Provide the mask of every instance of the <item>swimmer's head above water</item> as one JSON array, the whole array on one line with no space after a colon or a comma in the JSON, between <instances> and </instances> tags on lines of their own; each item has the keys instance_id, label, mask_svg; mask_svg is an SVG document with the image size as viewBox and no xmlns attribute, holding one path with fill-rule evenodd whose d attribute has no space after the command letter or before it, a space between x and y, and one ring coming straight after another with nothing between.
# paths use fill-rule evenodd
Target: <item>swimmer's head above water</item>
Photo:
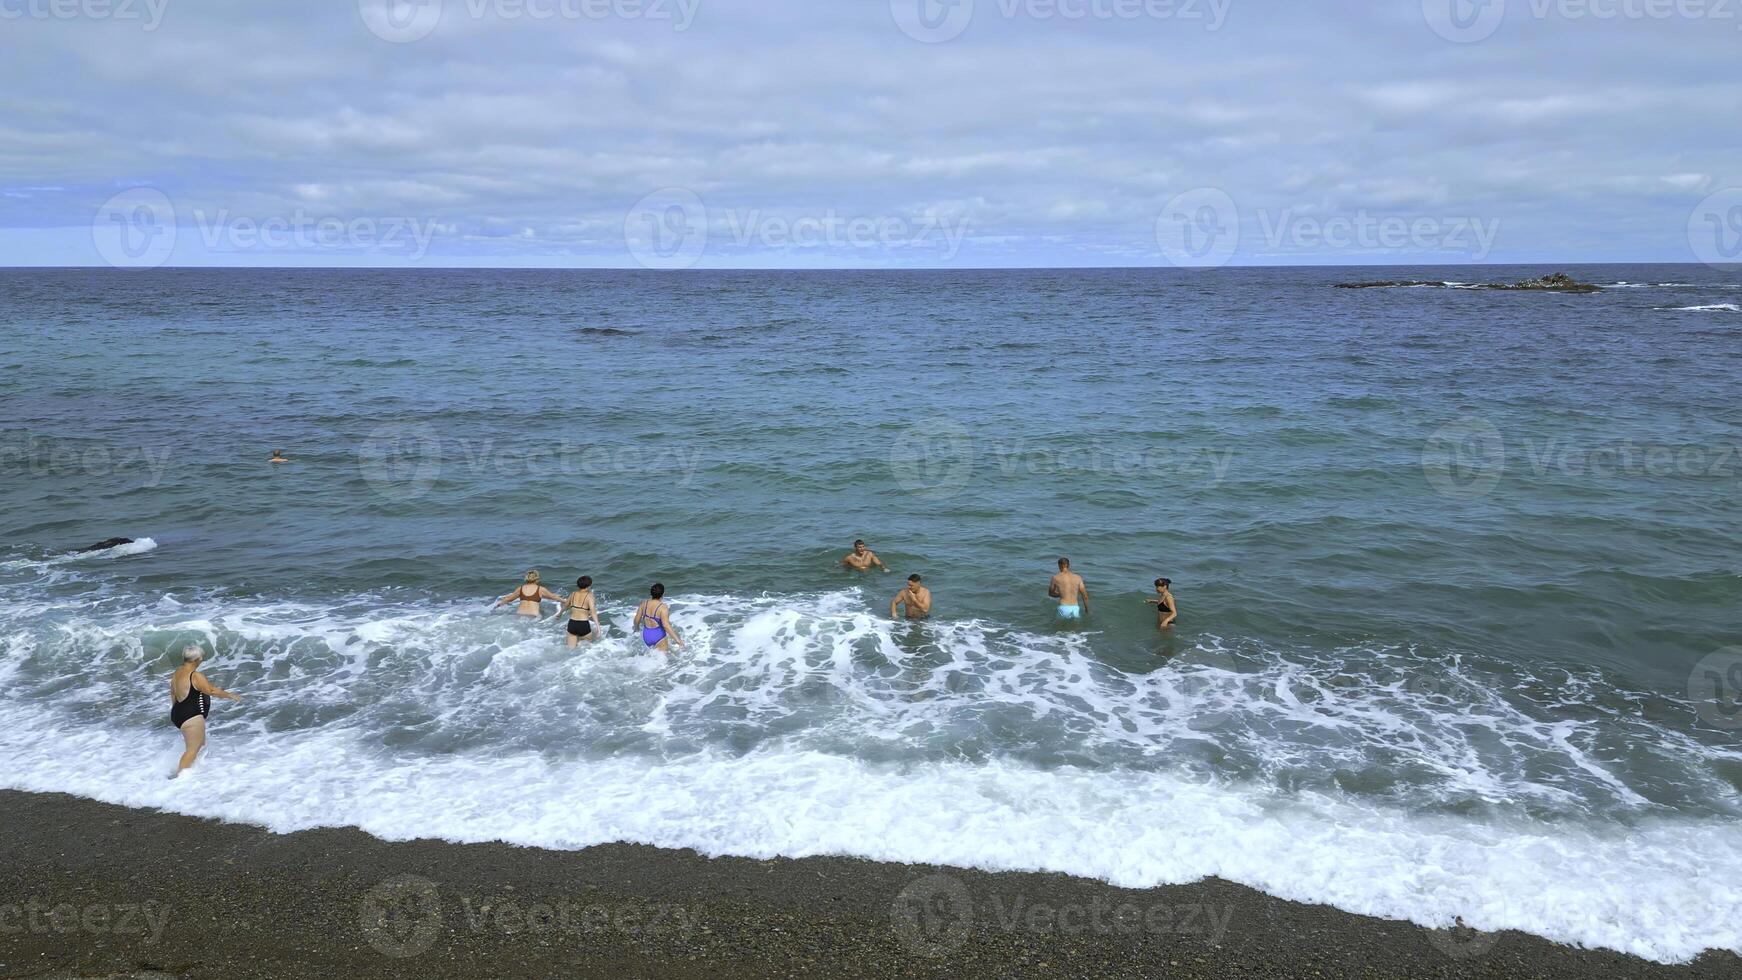
<instances>
[{"instance_id":1,"label":"swimmer's head above water","mask_svg":"<svg viewBox=\"0 0 1742 980\"><path fill-rule=\"evenodd\" d=\"M525 584L538 584L540 581L540 573L535 569L526 572L524 578Z\"/></svg>"},{"instance_id":2,"label":"swimmer's head above water","mask_svg":"<svg viewBox=\"0 0 1742 980\"><path fill-rule=\"evenodd\" d=\"M593 579L589 576L581 576L577 581L577 590L584 591L592 587Z\"/></svg>"},{"instance_id":3,"label":"swimmer's head above water","mask_svg":"<svg viewBox=\"0 0 1742 980\"><path fill-rule=\"evenodd\" d=\"M189 644L182 650L182 659L184 663L198 663L204 660L204 650L199 644Z\"/></svg>"}]
</instances>

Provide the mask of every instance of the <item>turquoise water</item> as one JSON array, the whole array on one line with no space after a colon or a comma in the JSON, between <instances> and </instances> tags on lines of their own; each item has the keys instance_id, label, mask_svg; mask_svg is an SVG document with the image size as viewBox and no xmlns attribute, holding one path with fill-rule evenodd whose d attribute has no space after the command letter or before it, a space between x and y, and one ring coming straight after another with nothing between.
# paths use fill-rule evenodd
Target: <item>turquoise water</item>
<instances>
[{"instance_id":1,"label":"turquoise water","mask_svg":"<svg viewBox=\"0 0 1742 980\"><path fill-rule=\"evenodd\" d=\"M571 846L623 838L729 853L858 853L890 859L1064 870L1138 885L1218 873L1284 894L1425 922L1509 926L1666 959L1738 947L1742 845L1738 638L1742 281L1704 266L1615 266L1573 270L1609 288L1595 295L1533 295L1449 289L1334 290L1338 280L1447 277L1445 269L681 274L466 271L0 271L0 512L7 725L87 740L80 756L20 742L19 784L291 827L346 822L379 832ZM253 760L250 780L188 792L151 767L175 751L161 688L178 644L196 636L215 646L212 677L252 698L216 709L210 772ZM533 566L553 585L593 575L615 638L574 656L545 628L483 611ZM669 663L638 656L620 627L653 579L665 582L692 647ZM1071 556L1095 603L1080 629L1054 624L1045 588L1058 556ZM936 594L934 622L915 628L882 620L898 580L917 571ZM1156 576L1173 578L1183 616L1163 635L1144 601ZM897 573L854 575L833 565L859 536ZM1193 853L1129 830L1160 815L1195 832ZM397 789L385 796L301 756L313 748ZM119 534L156 545L72 561L63 552ZM1453 278L1512 281L1548 270L1488 268ZM488 787L472 820L459 785Z\"/></svg>"}]
</instances>

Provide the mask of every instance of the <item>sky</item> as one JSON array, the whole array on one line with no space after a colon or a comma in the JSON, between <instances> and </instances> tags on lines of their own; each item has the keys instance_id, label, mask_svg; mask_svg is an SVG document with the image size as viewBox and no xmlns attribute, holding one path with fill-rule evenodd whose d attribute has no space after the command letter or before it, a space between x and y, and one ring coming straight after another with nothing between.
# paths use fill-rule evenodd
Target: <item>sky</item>
<instances>
[{"instance_id":1,"label":"sky","mask_svg":"<svg viewBox=\"0 0 1742 980\"><path fill-rule=\"evenodd\" d=\"M0 0L0 265L481 266L656 268L981 267L1742 261L1742 0L457 0Z\"/></svg>"}]
</instances>

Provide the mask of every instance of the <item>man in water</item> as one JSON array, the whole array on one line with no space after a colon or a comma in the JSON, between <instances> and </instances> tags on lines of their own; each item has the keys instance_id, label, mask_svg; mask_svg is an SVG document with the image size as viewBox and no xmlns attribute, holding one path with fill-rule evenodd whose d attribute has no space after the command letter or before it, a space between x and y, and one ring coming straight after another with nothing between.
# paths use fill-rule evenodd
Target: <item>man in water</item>
<instances>
[{"instance_id":1,"label":"man in water","mask_svg":"<svg viewBox=\"0 0 1742 980\"><path fill-rule=\"evenodd\" d=\"M854 542L852 552L842 560L842 564L847 568L859 571L867 571L870 567L875 566L881 569L886 573L890 571L881 561L876 554L868 549L864 540L860 539Z\"/></svg>"},{"instance_id":2,"label":"man in water","mask_svg":"<svg viewBox=\"0 0 1742 980\"><path fill-rule=\"evenodd\" d=\"M274 449L268 462L274 464L286 463L290 461L284 456L282 449Z\"/></svg>"},{"instance_id":3,"label":"man in water","mask_svg":"<svg viewBox=\"0 0 1742 980\"><path fill-rule=\"evenodd\" d=\"M906 617L912 621L928 617L932 604L932 596L929 590L921 584L922 580L919 574L909 576L906 587L894 597L890 605L890 618L895 619L902 618L897 609L904 606Z\"/></svg>"},{"instance_id":4,"label":"man in water","mask_svg":"<svg viewBox=\"0 0 1742 980\"><path fill-rule=\"evenodd\" d=\"M1072 571L1069 559L1061 557L1058 561L1059 572L1050 579L1049 596L1058 600L1057 614L1060 620L1079 620L1088 610L1089 596L1083 578Z\"/></svg>"},{"instance_id":5,"label":"man in water","mask_svg":"<svg viewBox=\"0 0 1742 980\"><path fill-rule=\"evenodd\" d=\"M1170 590L1171 580L1165 577L1156 579L1154 583L1158 598L1146 601L1158 606L1158 628L1163 630L1171 628L1178 615L1176 602Z\"/></svg>"}]
</instances>

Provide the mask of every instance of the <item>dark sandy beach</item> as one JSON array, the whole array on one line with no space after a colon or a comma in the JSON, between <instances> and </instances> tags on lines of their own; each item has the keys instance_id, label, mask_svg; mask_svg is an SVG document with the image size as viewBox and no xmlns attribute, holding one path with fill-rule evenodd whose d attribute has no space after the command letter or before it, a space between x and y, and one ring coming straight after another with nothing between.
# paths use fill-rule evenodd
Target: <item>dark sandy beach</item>
<instances>
[{"instance_id":1,"label":"dark sandy beach","mask_svg":"<svg viewBox=\"0 0 1742 980\"><path fill-rule=\"evenodd\" d=\"M1284 901L1220 880L1137 891L1055 874L996 874L832 858L756 861L622 844L562 853L496 844L385 842L349 828L277 835L252 827L113 806L61 795L0 792L0 841L8 884L0 902L0 976L373 977L435 976L704 977L815 976L921 977L1100 976L1114 977L1742 977L1737 956L1711 953L1689 966L1665 967L1613 953L1575 950L1524 934L1451 933Z\"/></svg>"}]
</instances>

